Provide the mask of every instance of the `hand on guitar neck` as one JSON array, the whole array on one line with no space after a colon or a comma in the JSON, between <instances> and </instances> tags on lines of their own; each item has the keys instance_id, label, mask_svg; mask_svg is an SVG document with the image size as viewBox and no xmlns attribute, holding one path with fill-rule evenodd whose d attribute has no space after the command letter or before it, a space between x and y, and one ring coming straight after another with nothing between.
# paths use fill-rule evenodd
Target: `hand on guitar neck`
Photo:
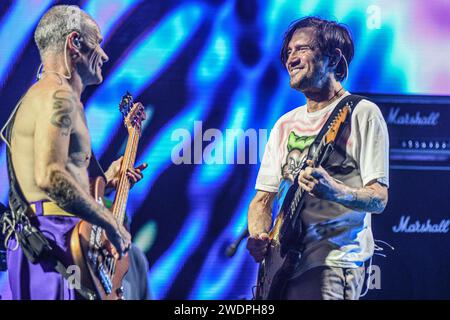
<instances>
[{"instance_id":1,"label":"hand on guitar neck","mask_svg":"<svg viewBox=\"0 0 450 320\"><path fill-rule=\"evenodd\" d=\"M298 182L301 188L307 192L312 196L324 200L335 201L339 192L339 187L338 183L334 180L322 166L314 167L313 161L309 160L307 162L308 167L300 172L298 178Z\"/></svg>"},{"instance_id":2,"label":"hand on guitar neck","mask_svg":"<svg viewBox=\"0 0 450 320\"><path fill-rule=\"evenodd\" d=\"M128 231L121 225L115 223L116 226L112 226L111 230L106 230L106 235L109 240L105 242L105 247L114 258L119 259L127 252L131 244L131 237ZM107 180L106 185L107 188L117 189L121 176L120 171L123 160L123 156L111 163L111 164L105 174ZM127 175L130 181L131 187L133 187L135 183L141 180L144 176L142 173L148 166L145 162L139 166L135 168L127 170Z\"/></svg>"},{"instance_id":3,"label":"hand on guitar neck","mask_svg":"<svg viewBox=\"0 0 450 320\"><path fill-rule=\"evenodd\" d=\"M320 166L314 168L312 161L307 161L308 167L300 172L298 179L299 185L312 196L321 199L336 202L350 209L364 211L374 213L378 213L382 212L386 206L388 198L387 187L379 183L374 179L361 188L352 188L341 183L333 178Z\"/></svg>"},{"instance_id":4,"label":"hand on guitar neck","mask_svg":"<svg viewBox=\"0 0 450 320\"><path fill-rule=\"evenodd\" d=\"M107 180L106 188L112 188L116 189L119 183L120 177L120 171L123 159L123 156L111 163L110 167L108 169L105 173ZM127 173L132 188L132 186L143 178L143 172L148 166L146 162L132 169L128 169Z\"/></svg>"},{"instance_id":5,"label":"hand on guitar neck","mask_svg":"<svg viewBox=\"0 0 450 320\"><path fill-rule=\"evenodd\" d=\"M109 253L117 259L120 259L122 255L127 252L131 244L131 236L124 226L119 224L114 220L114 225L111 226L110 230L105 230L109 241L105 241L105 246ZM111 164L105 174L107 179L106 188L110 188L117 189L121 175L121 168L124 156L111 163ZM132 188L132 186L143 178L142 171L148 167L147 163L144 163L135 168L126 170Z\"/></svg>"}]
</instances>

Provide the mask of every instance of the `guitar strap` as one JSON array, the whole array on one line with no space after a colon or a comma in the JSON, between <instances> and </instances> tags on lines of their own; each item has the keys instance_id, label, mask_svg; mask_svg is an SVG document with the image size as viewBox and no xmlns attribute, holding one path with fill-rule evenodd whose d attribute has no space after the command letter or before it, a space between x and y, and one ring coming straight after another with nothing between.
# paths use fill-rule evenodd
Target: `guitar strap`
<instances>
[{"instance_id":1,"label":"guitar strap","mask_svg":"<svg viewBox=\"0 0 450 320\"><path fill-rule=\"evenodd\" d=\"M3 223L8 222L4 225L3 230L8 229L8 235L15 234L17 240L21 246L24 253L27 258L32 264L36 264L40 261L44 260L53 264L55 270L63 276L66 280L71 281L70 277L74 275L68 272L65 264L58 259L52 246L40 230L33 225L32 220L34 218L34 213L30 207L23 194L19 185L13 168L11 152L8 144L6 147L8 177L10 186L9 193L9 205L11 210L4 214L2 218ZM84 299L91 300L97 299L97 295L91 290L85 287L78 281L78 286L74 286L76 290ZM6 128L6 139L10 146L13 123L15 119L15 114Z\"/></svg>"},{"instance_id":2,"label":"guitar strap","mask_svg":"<svg viewBox=\"0 0 450 320\"><path fill-rule=\"evenodd\" d=\"M90 176L99 177L97 176L102 176L105 180L106 181L107 180L105 174L105 173L100 163L96 157L93 150L91 148L91 161L88 169L89 171Z\"/></svg>"},{"instance_id":3,"label":"guitar strap","mask_svg":"<svg viewBox=\"0 0 450 320\"><path fill-rule=\"evenodd\" d=\"M336 106L330 115L317 136L310 147L308 154L309 155L313 154L317 149L323 137L327 132L332 120L336 117L339 112L347 103L350 108L350 114L347 121L342 125L348 125L351 121L351 116L354 109L362 99L365 99L365 97L357 95L348 95L341 100Z\"/></svg>"}]
</instances>

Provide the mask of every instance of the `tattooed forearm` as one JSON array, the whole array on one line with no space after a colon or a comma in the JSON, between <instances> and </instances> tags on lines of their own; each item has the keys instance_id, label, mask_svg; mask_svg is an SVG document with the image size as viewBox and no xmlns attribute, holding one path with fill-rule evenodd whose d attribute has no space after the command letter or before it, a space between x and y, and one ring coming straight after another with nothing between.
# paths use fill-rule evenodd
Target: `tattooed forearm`
<instances>
[{"instance_id":1,"label":"tattooed forearm","mask_svg":"<svg viewBox=\"0 0 450 320\"><path fill-rule=\"evenodd\" d=\"M254 236L258 235L262 233L267 233L270 229L272 222L272 205L276 194L275 193L259 192L252 201L249 207L248 216L248 227L250 235Z\"/></svg>"},{"instance_id":2,"label":"tattooed forearm","mask_svg":"<svg viewBox=\"0 0 450 320\"><path fill-rule=\"evenodd\" d=\"M46 189L46 194L64 210L73 214L91 223L104 227L111 223L109 215L105 208L96 202L82 190L81 190L69 175L63 172L56 170L50 172L49 183Z\"/></svg>"},{"instance_id":3,"label":"tattooed forearm","mask_svg":"<svg viewBox=\"0 0 450 320\"><path fill-rule=\"evenodd\" d=\"M384 210L387 203L387 193L386 189L380 186L368 186L363 188L357 189L346 187L338 198L337 202L351 209L358 210L375 213L380 213Z\"/></svg>"},{"instance_id":4,"label":"tattooed forearm","mask_svg":"<svg viewBox=\"0 0 450 320\"><path fill-rule=\"evenodd\" d=\"M71 98L71 92L66 90L57 90L53 95L53 108L54 112L51 118L51 123L56 127L62 129L62 135L67 136L69 135L72 124L71 114L74 109L73 102Z\"/></svg>"}]
</instances>

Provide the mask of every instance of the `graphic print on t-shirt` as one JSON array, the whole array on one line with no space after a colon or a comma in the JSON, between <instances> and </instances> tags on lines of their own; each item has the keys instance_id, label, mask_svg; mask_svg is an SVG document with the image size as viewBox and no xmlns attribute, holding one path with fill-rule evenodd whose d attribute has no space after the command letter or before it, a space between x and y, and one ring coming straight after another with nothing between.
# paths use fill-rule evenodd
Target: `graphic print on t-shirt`
<instances>
[{"instance_id":1,"label":"graphic print on t-shirt","mask_svg":"<svg viewBox=\"0 0 450 320\"><path fill-rule=\"evenodd\" d=\"M287 150L288 152L285 163L281 169L282 178L294 181L295 176L299 173L303 159L307 156L309 148L314 141L316 136L299 136L293 131L291 131L288 138L287 145Z\"/></svg>"},{"instance_id":2,"label":"graphic print on t-shirt","mask_svg":"<svg viewBox=\"0 0 450 320\"><path fill-rule=\"evenodd\" d=\"M305 249L303 253L304 262L292 277L298 276L313 267L322 266L345 268L358 268L373 255L374 243L371 227L371 214L363 211L350 209L335 202L323 200L306 194L301 216L305 232ZM352 188L361 188L370 181L375 179L388 186L389 139L386 124L377 106L366 100L362 100L352 114L351 122L341 133L334 146L334 151L325 162L320 164L336 181ZM308 114L306 105L293 109L281 117L275 124L268 141L255 186L257 190L273 193L281 192L283 179L294 180L313 142L340 100L340 99L322 109Z\"/></svg>"}]
</instances>

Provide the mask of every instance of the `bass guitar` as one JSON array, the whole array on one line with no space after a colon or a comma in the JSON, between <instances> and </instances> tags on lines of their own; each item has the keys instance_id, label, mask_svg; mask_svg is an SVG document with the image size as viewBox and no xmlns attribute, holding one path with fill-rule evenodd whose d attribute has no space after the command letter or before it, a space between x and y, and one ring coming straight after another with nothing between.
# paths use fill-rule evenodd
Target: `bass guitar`
<instances>
[{"instance_id":1,"label":"bass guitar","mask_svg":"<svg viewBox=\"0 0 450 320\"><path fill-rule=\"evenodd\" d=\"M81 274L81 284L85 287L97 293L97 298L104 300L123 300L123 292L122 281L128 269L129 263L128 254L123 255L120 260L113 257L107 249L105 245L106 237L104 230L98 226L89 223L85 221L80 221L75 227L72 233L70 246L73 259L75 264L80 268ZM130 188L131 186L128 178L126 174L127 169L134 167L136 156L138 143L141 135L142 127L142 122L145 118L145 114L144 107L139 103L135 104L131 95L128 93L122 98L119 108L124 117L124 123L128 133L128 139L120 171L120 177L111 211L118 224L123 225L125 216L125 211ZM103 204L103 199L106 183L104 177L97 177L94 181L91 192L96 201Z\"/></svg>"}]
</instances>

